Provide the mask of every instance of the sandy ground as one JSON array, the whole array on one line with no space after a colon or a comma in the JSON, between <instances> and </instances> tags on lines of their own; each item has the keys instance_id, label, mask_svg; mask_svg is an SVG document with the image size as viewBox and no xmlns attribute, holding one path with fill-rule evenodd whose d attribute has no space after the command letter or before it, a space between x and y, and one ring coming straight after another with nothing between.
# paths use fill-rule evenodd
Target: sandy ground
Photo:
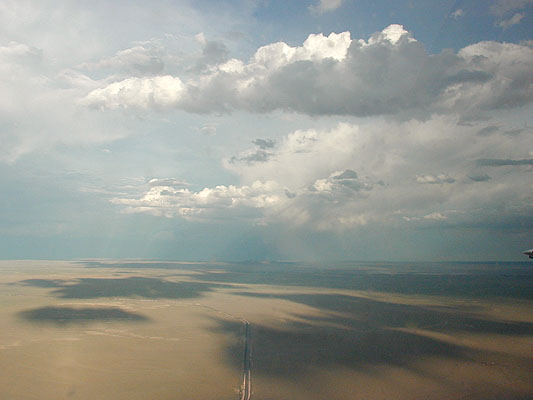
<instances>
[{"instance_id":1,"label":"sandy ground","mask_svg":"<svg viewBox=\"0 0 533 400\"><path fill-rule=\"evenodd\" d=\"M273 265L254 266L252 274L246 265L163 264L37 261L0 261L0 399L22 399L238 399L242 371L243 325L239 318L248 319L252 329L252 399L288 399L528 399L533 397L533 308L531 278L522 272L506 281L477 269L473 284L487 289L468 297L467 276L421 275L412 271L398 277L398 286L382 267L375 267L376 275L367 275L373 268L335 271L299 270L295 277ZM448 294L434 283L447 284ZM503 282L491 291L494 282ZM379 286L388 281L386 290Z\"/></svg>"}]
</instances>

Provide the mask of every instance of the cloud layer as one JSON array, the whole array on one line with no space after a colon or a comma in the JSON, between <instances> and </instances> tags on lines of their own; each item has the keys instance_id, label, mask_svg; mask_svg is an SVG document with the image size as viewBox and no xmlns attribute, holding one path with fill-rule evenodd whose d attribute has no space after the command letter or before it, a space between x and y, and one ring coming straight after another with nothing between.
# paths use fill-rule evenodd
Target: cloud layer
<instances>
[{"instance_id":1,"label":"cloud layer","mask_svg":"<svg viewBox=\"0 0 533 400\"><path fill-rule=\"evenodd\" d=\"M123 130L104 115L96 115L89 110L76 106L76 99L97 85L90 78L71 70L64 70L59 73L53 69L53 62L39 49L22 43L12 42L0 46L0 162L14 162L21 156L38 150L47 151L58 145L81 145L101 143L119 138L124 135Z\"/></svg>"},{"instance_id":2,"label":"cloud layer","mask_svg":"<svg viewBox=\"0 0 533 400\"><path fill-rule=\"evenodd\" d=\"M137 198L115 198L113 203L125 206L125 212L146 213L170 217L179 216L190 220L247 219L259 224L284 222L296 226L301 225L317 230L341 230L369 224L395 226L406 224L444 224L450 226L463 226L528 219L531 212L531 189L523 183L533 171L531 159L527 157L527 135L512 137L503 135L479 138L476 126L456 125L456 120L445 116L423 122L414 120L401 123L377 121L360 125L342 123L329 130L297 130L287 135L278 142L256 141L255 146L227 159L224 166L241 176L242 185L207 188L196 191L170 185L153 185ZM500 154L515 150L516 159L480 158L483 154ZM519 143L523 146L521 151L516 151Z\"/></svg>"},{"instance_id":3,"label":"cloud layer","mask_svg":"<svg viewBox=\"0 0 533 400\"><path fill-rule=\"evenodd\" d=\"M533 99L532 77L533 65L533 50L529 43L521 44L483 42L468 46L457 52L447 51L432 55L400 25L391 25L367 39L351 39L350 32L312 35L300 47L292 47L282 42L260 47L248 62L224 57L200 74L188 78L171 75L127 78L91 91L83 100L83 104L102 109L133 108L137 110L178 108L197 113L228 112L239 110L264 113L279 110L312 115L348 115L355 116L400 115L411 117L424 118L433 113L444 114L456 113L474 118L485 112L529 104Z\"/></svg>"}]
</instances>

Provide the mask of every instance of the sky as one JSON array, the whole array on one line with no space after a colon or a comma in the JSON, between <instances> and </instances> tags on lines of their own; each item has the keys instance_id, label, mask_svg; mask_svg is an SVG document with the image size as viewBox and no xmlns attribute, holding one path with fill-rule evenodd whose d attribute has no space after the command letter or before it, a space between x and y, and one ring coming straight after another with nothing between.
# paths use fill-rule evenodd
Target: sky
<instances>
[{"instance_id":1,"label":"sky","mask_svg":"<svg viewBox=\"0 0 533 400\"><path fill-rule=\"evenodd\" d=\"M326 262L342 260L469 261L525 260L521 252L533 246L533 0L408 0L402 1L330 0L117 1L3 0L0 7L0 259L136 258L209 261L294 260Z\"/></svg>"}]
</instances>

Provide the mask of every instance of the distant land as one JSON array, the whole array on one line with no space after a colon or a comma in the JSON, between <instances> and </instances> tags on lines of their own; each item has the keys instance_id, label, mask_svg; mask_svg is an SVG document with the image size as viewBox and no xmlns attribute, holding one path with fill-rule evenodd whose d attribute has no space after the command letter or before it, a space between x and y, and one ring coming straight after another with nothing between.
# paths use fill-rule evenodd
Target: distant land
<instances>
[{"instance_id":1,"label":"distant land","mask_svg":"<svg viewBox=\"0 0 533 400\"><path fill-rule=\"evenodd\" d=\"M531 367L533 358L533 276L530 262L460 263L335 263L311 264L287 262L257 263L190 263L186 262L85 260L81 261L0 261L0 326L0 398L13 399L173 399L369 399L524 399L532 397Z\"/></svg>"}]
</instances>

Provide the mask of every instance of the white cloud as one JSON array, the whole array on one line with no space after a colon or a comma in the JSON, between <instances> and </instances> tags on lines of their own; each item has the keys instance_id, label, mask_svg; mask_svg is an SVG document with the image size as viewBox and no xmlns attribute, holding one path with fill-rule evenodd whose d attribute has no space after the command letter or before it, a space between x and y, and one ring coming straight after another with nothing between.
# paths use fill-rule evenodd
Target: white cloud
<instances>
[{"instance_id":1,"label":"white cloud","mask_svg":"<svg viewBox=\"0 0 533 400\"><path fill-rule=\"evenodd\" d=\"M77 67L82 69L86 69L90 71L100 69L109 69L123 71L138 76L159 74L163 71L165 62L165 55L162 48L144 45L135 46L124 50L118 51L114 56L110 57L104 58L97 62L83 63Z\"/></svg>"},{"instance_id":2,"label":"white cloud","mask_svg":"<svg viewBox=\"0 0 533 400\"><path fill-rule=\"evenodd\" d=\"M23 156L34 152L43 153L75 147L99 144L138 134L139 128L131 125L131 114L121 113L110 114L94 112L78 102L90 92L121 80L133 86L138 95L145 87L127 79L141 77L154 78L154 82L147 82L159 103L166 104L169 100L161 83L165 74L184 75L204 56L203 51L194 40L194 33L205 30L210 34L227 30L229 26L247 27L238 21L248 21L252 5L228 5L211 8L212 13L204 13L188 0L179 0L155 6L147 3L132 4L125 0L97 3L79 3L62 0L47 2L28 0L5 0L0 3L0 162L14 163ZM163 107L147 99L134 99L122 91L118 93L106 92L118 101L132 102L139 107ZM175 92L178 85L169 86ZM175 77L172 83L179 82Z\"/></svg>"},{"instance_id":3,"label":"white cloud","mask_svg":"<svg viewBox=\"0 0 533 400\"><path fill-rule=\"evenodd\" d=\"M267 142L263 149L258 144L226 159L224 165L240 177L240 185L211 187L196 191L157 185L138 195L114 199L115 203L126 207L125 211L209 221L220 219L248 219L260 224L287 223L294 227L300 225L316 230L343 230L371 224L399 226L406 220L411 224L434 224L445 223L450 225L503 223L527 216L532 209L527 200L532 191L524 183L524 171L531 168L526 136L508 137L504 133L478 137L479 126L461 126L453 117L436 117L426 121L409 120L401 123L375 120L359 125L342 123L329 130L297 130L276 141ZM489 154L493 157L486 162L477 161ZM515 154L513 159L503 158L505 154ZM259 157L258 151L266 152L269 156Z\"/></svg>"},{"instance_id":4,"label":"white cloud","mask_svg":"<svg viewBox=\"0 0 533 400\"><path fill-rule=\"evenodd\" d=\"M173 178L153 178L148 181L148 185L151 187L166 186L176 187L180 187L189 186L189 185L190 184L185 181L179 179Z\"/></svg>"},{"instance_id":5,"label":"white cloud","mask_svg":"<svg viewBox=\"0 0 533 400\"><path fill-rule=\"evenodd\" d=\"M131 2L123 0L99 3L78 3L67 0L48 2L29 0L3 0L0 4L0 37L28 44L45 50L60 68L71 67L90 60L99 59L104 55L112 55L117 49L130 47L133 40L140 38L154 38L170 32L184 36L192 36L207 25L213 29L227 27L229 22L243 17L249 10L244 7L231 9L232 15L227 12L221 12L211 19L194 8L189 1L179 0L157 5L138 3L132 6Z\"/></svg>"},{"instance_id":6,"label":"white cloud","mask_svg":"<svg viewBox=\"0 0 533 400\"><path fill-rule=\"evenodd\" d=\"M491 5L490 9L491 13L497 16L502 16L511 11L525 9L528 5L533 4L533 0L496 0L493 5Z\"/></svg>"},{"instance_id":7,"label":"white cloud","mask_svg":"<svg viewBox=\"0 0 533 400\"><path fill-rule=\"evenodd\" d=\"M422 217L422 218L430 220L440 221L448 219L446 216L438 212L434 212L434 213L429 214Z\"/></svg>"},{"instance_id":8,"label":"white cloud","mask_svg":"<svg viewBox=\"0 0 533 400\"><path fill-rule=\"evenodd\" d=\"M90 92L82 102L97 108L123 108L146 109L177 108L197 113L228 112L235 110L247 110L253 112L268 112L278 110L314 115L350 115L354 116L397 115L408 117L427 118L431 113L458 114L475 119L484 112L521 106L533 101L533 87L521 83L531 79L533 68L533 49L527 44L483 42L466 47L457 53L448 50L432 56L399 25L392 25L367 40L351 40L349 32L328 35L310 35L301 47L293 47L281 42L261 47L247 63L233 58L211 66L209 71L183 80L175 76L124 79Z\"/></svg>"},{"instance_id":9,"label":"white cloud","mask_svg":"<svg viewBox=\"0 0 533 400\"><path fill-rule=\"evenodd\" d=\"M482 83L471 85L465 85L461 88L455 87L450 87L450 99L454 99L456 105L472 111L476 109L483 110L511 109L529 104L533 101L533 87L523 83L531 81L533 74L533 48L529 45L520 45L509 43L482 42L465 47L457 55L476 64L478 68L491 78Z\"/></svg>"},{"instance_id":10,"label":"white cloud","mask_svg":"<svg viewBox=\"0 0 533 400\"><path fill-rule=\"evenodd\" d=\"M298 190L302 187L312 186L317 179L329 176L332 172L347 169L357 151L373 140L365 132L361 132L358 126L350 124L340 124L330 130L322 131L313 129L305 130L297 130L287 135L272 148L263 150L268 152L269 156L262 162L250 163L248 157L256 153L258 148L253 148L240 153L238 157L228 159L224 162L225 167L242 176L243 180L248 183L257 180L274 179L293 191Z\"/></svg>"},{"instance_id":11,"label":"white cloud","mask_svg":"<svg viewBox=\"0 0 533 400\"><path fill-rule=\"evenodd\" d=\"M42 51L38 49L22 43L11 42L4 46L0 46L0 59L2 62L2 67L8 67L13 65L33 67L42 63Z\"/></svg>"},{"instance_id":12,"label":"white cloud","mask_svg":"<svg viewBox=\"0 0 533 400\"><path fill-rule=\"evenodd\" d=\"M451 13L451 16L455 19L457 19L465 15L465 13L463 9L456 9L455 11Z\"/></svg>"},{"instance_id":13,"label":"white cloud","mask_svg":"<svg viewBox=\"0 0 533 400\"><path fill-rule=\"evenodd\" d=\"M91 92L90 96L81 101L80 104L85 104L98 105L109 109L126 108L130 108L144 109L151 108L160 109L169 108L175 105L183 95L185 89L181 79L167 75L148 78L140 78L134 77L126 79L120 82L113 83L101 89L96 89Z\"/></svg>"},{"instance_id":14,"label":"white cloud","mask_svg":"<svg viewBox=\"0 0 533 400\"><path fill-rule=\"evenodd\" d=\"M419 183L426 184L437 184L450 183L454 183L455 179L444 174L440 174L436 176L430 175L426 175L420 176L420 175L416 177L416 181Z\"/></svg>"},{"instance_id":15,"label":"white cloud","mask_svg":"<svg viewBox=\"0 0 533 400\"><path fill-rule=\"evenodd\" d=\"M524 17L526 15L523 13L515 13L513 16L508 19L498 22L497 25L504 29L506 29L514 25L515 25L519 24Z\"/></svg>"},{"instance_id":16,"label":"white cloud","mask_svg":"<svg viewBox=\"0 0 533 400\"><path fill-rule=\"evenodd\" d=\"M71 71L55 72L53 62L42 51L26 44L12 42L0 47L0 126L0 161L12 163L23 155L37 150L46 151L59 144L67 145L74 144L95 144L119 138L124 135L124 131L103 115L95 115L84 107L78 108L74 102L82 93L95 88L96 82L81 74Z\"/></svg>"},{"instance_id":17,"label":"white cloud","mask_svg":"<svg viewBox=\"0 0 533 400\"><path fill-rule=\"evenodd\" d=\"M205 188L199 191L191 191L186 188L178 188L174 186L158 185L153 186L139 199L132 199L116 198L112 199L113 203L125 206L124 213L146 213L158 216L171 217L179 216L191 220L207 220L249 218L259 221L264 217L259 210L270 210L281 204L286 196L284 189L274 182L261 182L257 181L248 186L221 185L213 188Z\"/></svg>"},{"instance_id":18,"label":"white cloud","mask_svg":"<svg viewBox=\"0 0 533 400\"><path fill-rule=\"evenodd\" d=\"M217 129L217 124L215 123L206 123L199 128L199 131L203 134L208 136L212 136L216 135Z\"/></svg>"},{"instance_id":19,"label":"white cloud","mask_svg":"<svg viewBox=\"0 0 533 400\"><path fill-rule=\"evenodd\" d=\"M496 0L490 8L491 13L497 17L497 22L494 24L504 29L508 29L512 26L519 24L525 16L525 12L515 12L513 11L523 10L532 5L533 5L533 0Z\"/></svg>"},{"instance_id":20,"label":"white cloud","mask_svg":"<svg viewBox=\"0 0 533 400\"><path fill-rule=\"evenodd\" d=\"M371 36L368 41L368 45L377 45L389 42L394 45L398 45L401 39L405 39L409 43L417 42L410 34L409 32L405 30L403 26L398 24L391 24L380 32L378 32ZM360 39L360 44L365 45L364 41Z\"/></svg>"},{"instance_id":21,"label":"white cloud","mask_svg":"<svg viewBox=\"0 0 533 400\"><path fill-rule=\"evenodd\" d=\"M344 0L318 0L318 3L314 5L309 6L309 10L314 13L318 14L322 14L324 13L333 11L337 9L342 5L343 1Z\"/></svg>"},{"instance_id":22,"label":"white cloud","mask_svg":"<svg viewBox=\"0 0 533 400\"><path fill-rule=\"evenodd\" d=\"M311 187L310 190L322 194L330 195L334 196L334 200L338 200L338 196L343 195L353 196L353 192L358 192L362 190L372 190L372 184L361 183L356 172L349 169L342 171L336 171L330 174L329 178L321 179L317 179Z\"/></svg>"},{"instance_id":23,"label":"white cloud","mask_svg":"<svg viewBox=\"0 0 533 400\"><path fill-rule=\"evenodd\" d=\"M403 216L402 218L406 221L413 221L413 222L426 220L433 221L444 221L448 219L448 217L439 212L435 212L419 217L413 217Z\"/></svg>"},{"instance_id":24,"label":"white cloud","mask_svg":"<svg viewBox=\"0 0 533 400\"><path fill-rule=\"evenodd\" d=\"M353 200L356 193L373 190L371 185L360 181L354 171L347 170L333 172L329 177L317 180L308 187L303 187L293 194L287 188L274 181L256 181L249 185L236 186L232 185L227 186L223 185L194 191L175 185L170 185L164 180L151 180L147 191L139 198L113 198L110 202L124 207L122 211L126 213L143 213L170 218L179 217L189 220L211 222L217 220L234 220L245 219L258 224L264 224L275 221L291 221L295 226L305 224L319 230L340 228L368 223L367 215L346 214L345 204ZM357 196L363 199L364 193Z\"/></svg>"}]
</instances>

